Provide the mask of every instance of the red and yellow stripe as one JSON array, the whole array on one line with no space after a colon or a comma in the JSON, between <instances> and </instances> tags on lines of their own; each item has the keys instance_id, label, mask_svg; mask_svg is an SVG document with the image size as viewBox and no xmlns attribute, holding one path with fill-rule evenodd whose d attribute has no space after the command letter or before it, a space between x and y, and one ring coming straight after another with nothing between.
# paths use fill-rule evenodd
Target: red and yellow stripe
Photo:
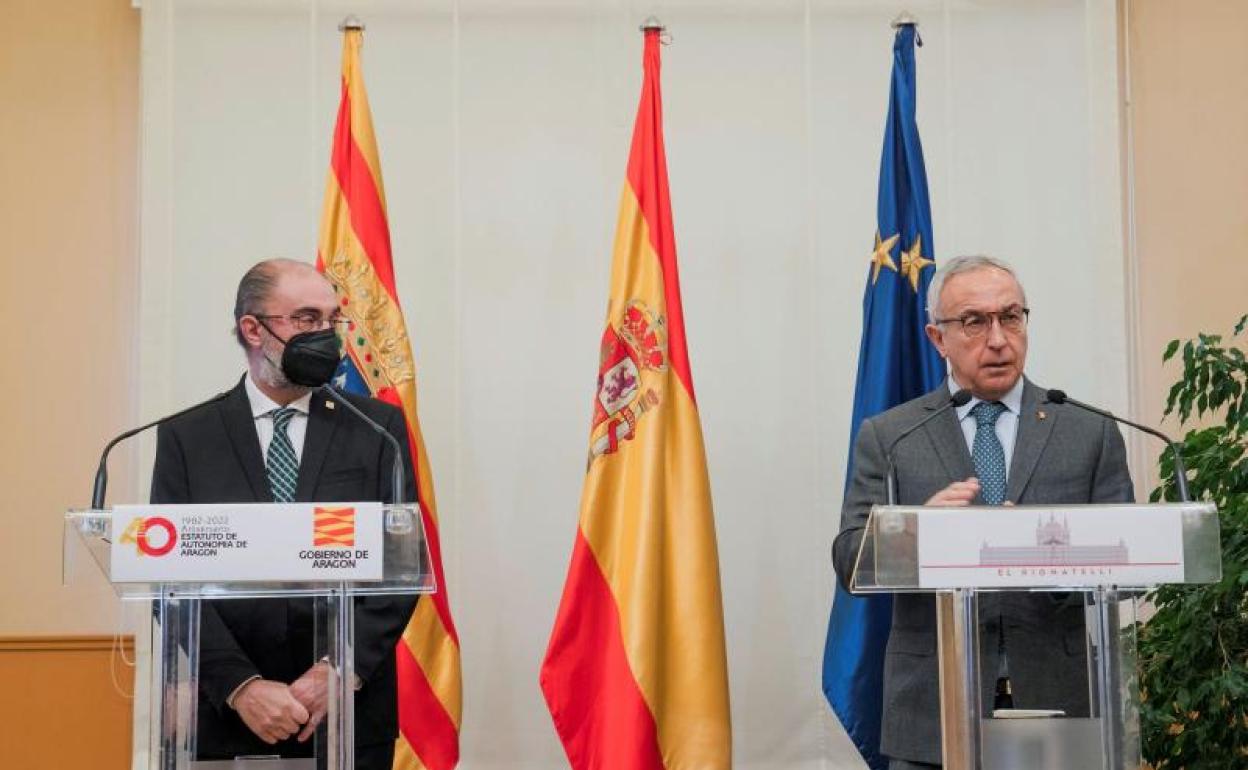
<instances>
[{"instance_id":1,"label":"red and yellow stripe","mask_svg":"<svg viewBox=\"0 0 1248 770\"><path fill-rule=\"evenodd\" d=\"M442 562L432 473L418 421L415 368L406 328L396 292L386 205L377 147L360 64L361 30L349 29L344 33L341 98L334 135L318 244L317 266L336 284L344 314L352 321L346 350L374 396L399 406L405 414L422 516L429 543L438 592L420 601L397 647L400 737L396 745L395 768L448 770L458 763L462 705L459 643L449 605Z\"/></svg>"},{"instance_id":2,"label":"red and yellow stripe","mask_svg":"<svg viewBox=\"0 0 1248 770\"><path fill-rule=\"evenodd\" d=\"M354 546L355 524L355 509L350 507L334 508L316 507L314 511L313 528L313 547L335 547L350 548Z\"/></svg>"},{"instance_id":3,"label":"red and yellow stripe","mask_svg":"<svg viewBox=\"0 0 1248 770\"><path fill-rule=\"evenodd\" d=\"M617 225L607 323L615 327L624 308L639 302L665 320L666 366L641 369L642 386L657 397L627 417L633 432L606 454L591 457L581 501L579 524L564 592L541 671L541 687L572 767L685 770L731 767L731 735L727 670L717 549L708 474L685 337L661 123L659 31L646 30L644 80Z\"/></svg>"}]
</instances>

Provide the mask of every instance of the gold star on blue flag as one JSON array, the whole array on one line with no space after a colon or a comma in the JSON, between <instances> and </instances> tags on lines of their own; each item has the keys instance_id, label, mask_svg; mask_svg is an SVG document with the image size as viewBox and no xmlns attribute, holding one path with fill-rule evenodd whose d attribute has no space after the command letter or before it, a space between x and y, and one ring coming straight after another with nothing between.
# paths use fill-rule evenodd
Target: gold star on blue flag
<instances>
[{"instance_id":1,"label":"gold star on blue flag","mask_svg":"<svg viewBox=\"0 0 1248 770\"><path fill-rule=\"evenodd\" d=\"M920 279L924 268L935 265L934 261L922 256L922 234L916 234L914 242L910 249L902 250L902 261L901 274L908 279L913 290L917 293Z\"/></svg>"},{"instance_id":2,"label":"gold star on blue flag","mask_svg":"<svg viewBox=\"0 0 1248 770\"><path fill-rule=\"evenodd\" d=\"M878 229L875 235L875 244L871 257L872 267L872 285L878 280L880 271L884 266L896 272L897 266L891 255L892 250L899 240L899 235L894 235L882 241Z\"/></svg>"}]
</instances>

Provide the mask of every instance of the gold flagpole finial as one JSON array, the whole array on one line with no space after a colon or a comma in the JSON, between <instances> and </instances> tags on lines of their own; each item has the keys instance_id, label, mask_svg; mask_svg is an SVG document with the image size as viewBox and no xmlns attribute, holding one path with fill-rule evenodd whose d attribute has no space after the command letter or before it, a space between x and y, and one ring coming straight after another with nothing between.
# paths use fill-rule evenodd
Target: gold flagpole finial
<instances>
[{"instance_id":1,"label":"gold flagpole finial","mask_svg":"<svg viewBox=\"0 0 1248 770\"><path fill-rule=\"evenodd\" d=\"M364 31L365 26L361 19L355 15L352 14L345 17L338 26L339 32L356 31Z\"/></svg>"},{"instance_id":2,"label":"gold flagpole finial","mask_svg":"<svg viewBox=\"0 0 1248 770\"><path fill-rule=\"evenodd\" d=\"M912 26L917 28L919 24L917 18L907 10L904 10L891 21L890 25L894 30L904 26Z\"/></svg>"}]
</instances>

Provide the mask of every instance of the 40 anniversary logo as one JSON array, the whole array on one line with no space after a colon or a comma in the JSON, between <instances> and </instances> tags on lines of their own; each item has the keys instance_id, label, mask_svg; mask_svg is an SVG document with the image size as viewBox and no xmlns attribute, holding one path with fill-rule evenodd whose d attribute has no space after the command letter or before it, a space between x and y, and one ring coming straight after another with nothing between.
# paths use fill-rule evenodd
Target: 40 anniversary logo
<instances>
[{"instance_id":1,"label":"40 anniversary logo","mask_svg":"<svg viewBox=\"0 0 1248 770\"><path fill-rule=\"evenodd\" d=\"M177 532L173 523L168 519L161 517L135 517L122 533L119 540L121 544L134 544L139 554L151 556L163 556L173 549L177 540Z\"/></svg>"}]
</instances>

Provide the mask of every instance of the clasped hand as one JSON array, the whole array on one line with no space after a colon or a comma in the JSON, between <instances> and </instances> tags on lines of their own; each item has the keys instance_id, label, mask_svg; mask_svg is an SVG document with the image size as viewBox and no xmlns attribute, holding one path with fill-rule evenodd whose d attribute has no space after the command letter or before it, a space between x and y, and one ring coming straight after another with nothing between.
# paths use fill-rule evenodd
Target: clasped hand
<instances>
[{"instance_id":1,"label":"clasped hand","mask_svg":"<svg viewBox=\"0 0 1248 770\"><path fill-rule=\"evenodd\" d=\"M233 706L249 729L268 744L274 744L298 733L298 741L303 742L312 736L316 728L324 718L327 710L329 665L323 661L312 667L291 684L270 680L256 679L246 684L235 697Z\"/></svg>"}]
</instances>

